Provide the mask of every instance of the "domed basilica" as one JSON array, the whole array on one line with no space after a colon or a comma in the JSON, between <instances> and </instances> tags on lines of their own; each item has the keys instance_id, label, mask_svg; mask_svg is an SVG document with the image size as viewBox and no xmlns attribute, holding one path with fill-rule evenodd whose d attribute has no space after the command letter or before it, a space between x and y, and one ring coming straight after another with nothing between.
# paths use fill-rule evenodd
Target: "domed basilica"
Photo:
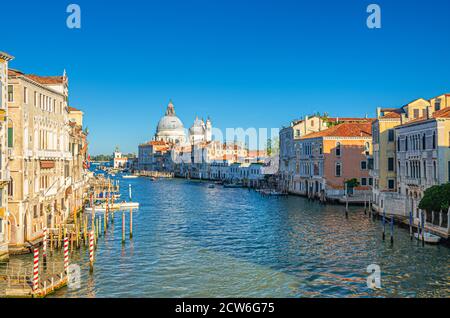
<instances>
[{"instance_id":1,"label":"domed basilica","mask_svg":"<svg viewBox=\"0 0 450 318\"><path fill-rule=\"evenodd\" d=\"M188 136L186 135L186 131L182 122L176 115L173 103L170 101L164 116L159 120L154 140L183 145L186 144L194 144L205 141L212 141L212 124L209 118L207 119L206 123L197 117L194 122L193 126L189 129Z\"/></svg>"}]
</instances>

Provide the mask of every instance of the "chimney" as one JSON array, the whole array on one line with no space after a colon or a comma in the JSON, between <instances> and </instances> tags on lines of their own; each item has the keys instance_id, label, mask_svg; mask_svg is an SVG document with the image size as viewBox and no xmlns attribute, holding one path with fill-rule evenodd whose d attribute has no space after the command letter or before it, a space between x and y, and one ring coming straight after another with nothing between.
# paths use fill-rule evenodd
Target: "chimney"
<instances>
[{"instance_id":1,"label":"chimney","mask_svg":"<svg viewBox=\"0 0 450 318\"><path fill-rule=\"evenodd\" d=\"M426 113L427 119L430 119L431 117L431 108L432 107L428 106L426 108Z\"/></svg>"},{"instance_id":2,"label":"chimney","mask_svg":"<svg viewBox=\"0 0 450 318\"><path fill-rule=\"evenodd\" d=\"M376 112L377 118L380 118L381 116L381 107L377 107Z\"/></svg>"}]
</instances>

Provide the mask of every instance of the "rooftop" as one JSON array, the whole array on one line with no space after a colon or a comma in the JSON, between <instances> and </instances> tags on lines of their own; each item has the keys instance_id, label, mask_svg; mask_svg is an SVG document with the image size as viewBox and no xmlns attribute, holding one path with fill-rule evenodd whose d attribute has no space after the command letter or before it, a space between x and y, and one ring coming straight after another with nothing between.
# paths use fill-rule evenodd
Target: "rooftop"
<instances>
[{"instance_id":1,"label":"rooftop","mask_svg":"<svg viewBox=\"0 0 450 318\"><path fill-rule=\"evenodd\" d=\"M429 118L425 116L412 120L409 121L401 125L397 126L398 127L403 127L415 124L417 124L431 120L441 118L450 119L450 107L448 107L434 112Z\"/></svg>"},{"instance_id":2,"label":"rooftop","mask_svg":"<svg viewBox=\"0 0 450 318\"><path fill-rule=\"evenodd\" d=\"M41 76L33 74L26 74L18 70L13 69L9 69L8 71L8 75L11 76L15 76L19 77L22 76L34 81L40 84L46 85L50 85L63 84L64 82L64 76Z\"/></svg>"},{"instance_id":3,"label":"rooftop","mask_svg":"<svg viewBox=\"0 0 450 318\"><path fill-rule=\"evenodd\" d=\"M319 132L315 132L304 136L300 139L306 139L324 137L369 137L372 135L371 124L373 120L367 120L364 122L346 122L342 123L330 128Z\"/></svg>"}]
</instances>

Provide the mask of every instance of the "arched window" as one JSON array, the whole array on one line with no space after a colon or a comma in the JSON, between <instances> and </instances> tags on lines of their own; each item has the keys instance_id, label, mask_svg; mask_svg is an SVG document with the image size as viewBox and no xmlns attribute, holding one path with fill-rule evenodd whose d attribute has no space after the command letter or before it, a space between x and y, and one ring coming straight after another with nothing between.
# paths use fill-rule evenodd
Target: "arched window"
<instances>
[{"instance_id":1,"label":"arched window","mask_svg":"<svg viewBox=\"0 0 450 318\"><path fill-rule=\"evenodd\" d=\"M437 133L433 132L433 142L432 140L433 144L433 149L436 149L436 134Z\"/></svg>"},{"instance_id":2,"label":"arched window","mask_svg":"<svg viewBox=\"0 0 450 318\"><path fill-rule=\"evenodd\" d=\"M427 179L427 174L426 165L426 161L423 161L423 166L424 178Z\"/></svg>"},{"instance_id":3,"label":"arched window","mask_svg":"<svg viewBox=\"0 0 450 318\"><path fill-rule=\"evenodd\" d=\"M401 150L400 143L400 137L398 137L397 140L397 151L400 151Z\"/></svg>"},{"instance_id":4,"label":"arched window","mask_svg":"<svg viewBox=\"0 0 450 318\"><path fill-rule=\"evenodd\" d=\"M341 146L340 142L337 142L336 145L336 156L341 156Z\"/></svg>"},{"instance_id":5,"label":"arched window","mask_svg":"<svg viewBox=\"0 0 450 318\"><path fill-rule=\"evenodd\" d=\"M406 136L405 141L405 151L408 151L408 136Z\"/></svg>"},{"instance_id":6,"label":"arched window","mask_svg":"<svg viewBox=\"0 0 450 318\"><path fill-rule=\"evenodd\" d=\"M369 142L366 142L365 145L365 154L368 155L370 154L370 146Z\"/></svg>"},{"instance_id":7,"label":"arched window","mask_svg":"<svg viewBox=\"0 0 450 318\"><path fill-rule=\"evenodd\" d=\"M426 139L425 132L422 136L422 150L425 150L426 148Z\"/></svg>"},{"instance_id":8,"label":"arched window","mask_svg":"<svg viewBox=\"0 0 450 318\"><path fill-rule=\"evenodd\" d=\"M434 180L437 180L437 168L436 161L433 161L433 176Z\"/></svg>"}]
</instances>

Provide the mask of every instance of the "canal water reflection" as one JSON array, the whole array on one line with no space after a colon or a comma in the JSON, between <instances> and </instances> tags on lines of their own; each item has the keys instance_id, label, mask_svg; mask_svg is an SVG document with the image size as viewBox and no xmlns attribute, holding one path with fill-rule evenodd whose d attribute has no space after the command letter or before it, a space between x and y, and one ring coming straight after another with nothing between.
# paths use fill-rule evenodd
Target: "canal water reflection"
<instances>
[{"instance_id":1,"label":"canal water reflection","mask_svg":"<svg viewBox=\"0 0 450 318\"><path fill-rule=\"evenodd\" d=\"M141 209L134 213L133 241L128 240L128 212L127 217L127 243L123 246L121 242L121 213L116 213L114 224L110 227L106 236L99 239L94 275L89 274L87 250L76 251L72 256L72 261L82 264L82 281L80 289L63 288L52 297L380 297L450 297L450 249L444 246L424 246L410 240L408 230L395 227L395 246L381 240L381 222L365 216L361 207L352 207L347 220L342 206L323 206L300 197L277 198L263 197L256 192L245 189L226 189L220 186L209 188L207 183L182 180L160 180L152 183L148 178L121 180L123 197L128 196L128 183L133 186L133 200L140 202ZM382 289L374 291L366 286L366 267L371 264L378 264L381 268Z\"/></svg>"}]
</instances>

